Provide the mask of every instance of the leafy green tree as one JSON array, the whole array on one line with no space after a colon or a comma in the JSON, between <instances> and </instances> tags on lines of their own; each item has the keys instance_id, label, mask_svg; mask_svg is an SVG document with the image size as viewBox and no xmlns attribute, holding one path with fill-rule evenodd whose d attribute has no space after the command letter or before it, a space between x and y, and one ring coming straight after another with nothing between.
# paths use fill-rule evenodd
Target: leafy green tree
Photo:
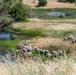
<instances>
[{"instance_id":1,"label":"leafy green tree","mask_svg":"<svg viewBox=\"0 0 76 75\"><path fill-rule=\"evenodd\" d=\"M37 5L41 6L45 6L47 4L47 0L39 0L39 4Z\"/></svg>"},{"instance_id":2,"label":"leafy green tree","mask_svg":"<svg viewBox=\"0 0 76 75\"><path fill-rule=\"evenodd\" d=\"M29 15L31 10L29 6L27 5L21 4L23 3L19 2L17 4L10 8L9 13L16 21L25 21Z\"/></svg>"},{"instance_id":3,"label":"leafy green tree","mask_svg":"<svg viewBox=\"0 0 76 75\"><path fill-rule=\"evenodd\" d=\"M2 27L3 28L11 24L12 22L17 21L25 21L29 15L30 11L30 7L26 5L25 6L22 2L22 0L0 0L0 31Z\"/></svg>"}]
</instances>

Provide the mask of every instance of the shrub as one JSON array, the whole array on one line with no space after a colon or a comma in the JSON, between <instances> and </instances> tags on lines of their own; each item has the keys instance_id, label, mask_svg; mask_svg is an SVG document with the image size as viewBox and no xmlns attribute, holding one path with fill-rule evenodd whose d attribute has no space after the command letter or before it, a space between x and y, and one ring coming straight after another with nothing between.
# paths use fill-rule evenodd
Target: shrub
<instances>
[{"instance_id":1,"label":"shrub","mask_svg":"<svg viewBox=\"0 0 76 75\"><path fill-rule=\"evenodd\" d=\"M66 0L71 3L75 2L75 0Z\"/></svg>"},{"instance_id":2,"label":"shrub","mask_svg":"<svg viewBox=\"0 0 76 75\"><path fill-rule=\"evenodd\" d=\"M39 0L39 4L37 5L41 6L45 6L47 4L47 0Z\"/></svg>"},{"instance_id":3,"label":"shrub","mask_svg":"<svg viewBox=\"0 0 76 75\"><path fill-rule=\"evenodd\" d=\"M59 18L64 18L65 17L62 13L61 15L60 13Z\"/></svg>"},{"instance_id":4,"label":"shrub","mask_svg":"<svg viewBox=\"0 0 76 75\"><path fill-rule=\"evenodd\" d=\"M10 8L9 13L15 20L16 21L25 21L29 15L30 13L30 7L27 5L25 5L20 2L18 2L18 3L14 5L14 6Z\"/></svg>"},{"instance_id":5,"label":"shrub","mask_svg":"<svg viewBox=\"0 0 76 75\"><path fill-rule=\"evenodd\" d=\"M60 2L68 2L72 3L76 1L74 0L57 0Z\"/></svg>"},{"instance_id":6,"label":"shrub","mask_svg":"<svg viewBox=\"0 0 76 75\"><path fill-rule=\"evenodd\" d=\"M66 0L58 0L58 2L66 2Z\"/></svg>"}]
</instances>

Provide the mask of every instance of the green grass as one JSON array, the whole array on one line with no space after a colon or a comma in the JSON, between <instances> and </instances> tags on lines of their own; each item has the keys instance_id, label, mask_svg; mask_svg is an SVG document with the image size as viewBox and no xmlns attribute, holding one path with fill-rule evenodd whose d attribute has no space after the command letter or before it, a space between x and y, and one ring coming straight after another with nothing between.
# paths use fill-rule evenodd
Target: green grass
<instances>
[{"instance_id":1,"label":"green grass","mask_svg":"<svg viewBox=\"0 0 76 75\"><path fill-rule=\"evenodd\" d=\"M1 46L0 51L6 52L4 51L10 51L11 52L15 50L17 50L17 49L16 45L22 40L18 39L16 40L4 40L0 41L0 48Z\"/></svg>"},{"instance_id":2,"label":"green grass","mask_svg":"<svg viewBox=\"0 0 76 75\"><path fill-rule=\"evenodd\" d=\"M38 11L43 12L41 11L45 12L48 11L48 12L52 11L56 11L65 12L72 12L70 13L75 12L76 12L76 8L37 8L39 9L36 8L31 9L34 11Z\"/></svg>"},{"instance_id":3,"label":"green grass","mask_svg":"<svg viewBox=\"0 0 76 75\"><path fill-rule=\"evenodd\" d=\"M16 28L9 27L11 28L9 28L8 26L8 29L11 29L9 30L8 31L12 33L21 35L21 36L25 35L23 36L35 37L41 37L42 35L41 31L39 30L23 30Z\"/></svg>"},{"instance_id":4,"label":"green grass","mask_svg":"<svg viewBox=\"0 0 76 75\"><path fill-rule=\"evenodd\" d=\"M46 30L43 30L43 35L46 36L50 36L56 38L61 38L66 37L72 35L76 36L74 35L76 35L76 30L48 30L50 31Z\"/></svg>"},{"instance_id":5,"label":"green grass","mask_svg":"<svg viewBox=\"0 0 76 75\"><path fill-rule=\"evenodd\" d=\"M12 51L17 50L16 46L21 40L27 40L27 39L38 38L38 37L42 37L42 34L41 31L39 31L37 30L37 31L31 31L31 30L20 30L20 29L14 29L13 27L12 30L13 32L10 33L13 35L14 33L15 35L20 36L15 39L15 40L2 40L2 41L0 41L0 47L1 47L1 51L5 50L5 51L10 51L11 53ZM19 38L20 37L20 38Z\"/></svg>"}]
</instances>

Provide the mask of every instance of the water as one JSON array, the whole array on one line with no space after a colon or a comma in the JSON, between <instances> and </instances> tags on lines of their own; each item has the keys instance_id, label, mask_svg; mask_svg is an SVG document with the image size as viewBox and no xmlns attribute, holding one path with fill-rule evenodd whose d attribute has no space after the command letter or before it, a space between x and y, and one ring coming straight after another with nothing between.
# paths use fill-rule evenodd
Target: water
<instances>
[{"instance_id":1,"label":"water","mask_svg":"<svg viewBox=\"0 0 76 75\"><path fill-rule=\"evenodd\" d=\"M59 12L47 12L47 15L55 17L61 16L59 15L63 14L61 15L65 16L65 13Z\"/></svg>"},{"instance_id":2,"label":"water","mask_svg":"<svg viewBox=\"0 0 76 75\"><path fill-rule=\"evenodd\" d=\"M58 16L63 15L65 17L76 17L76 13L72 13L60 12L47 12L47 15L51 17L60 17Z\"/></svg>"},{"instance_id":3,"label":"water","mask_svg":"<svg viewBox=\"0 0 76 75\"><path fill-rule=\"evenodd\" d=\"M11 38L12 38L10 33L0 33L0 40L11 40Z\"/></svg>"},{"instance_id":4,"label":"water","mask_svg":"<svg viewBox=\"0 0 76 75\"><path fill-rule=\"evenodd\" d=\"M1 34L0 32L0 40L12 40L16 39L25 38L25 36L21 35L22 36L14 34L6 32L2 32Z\"/></svg>"}]
</instances>

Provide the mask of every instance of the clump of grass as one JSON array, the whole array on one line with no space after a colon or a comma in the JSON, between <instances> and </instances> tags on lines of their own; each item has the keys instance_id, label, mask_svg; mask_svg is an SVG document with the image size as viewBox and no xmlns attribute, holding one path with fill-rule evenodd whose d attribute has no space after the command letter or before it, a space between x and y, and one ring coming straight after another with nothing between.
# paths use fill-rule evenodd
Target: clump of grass
<instances>
[{"instance_id":1,"label":"clump of grass","mask_svg":"<svg viewBox=\"0 0 76 75\"><path fill-rule=\"evenodd\" d=\"M42 36L42 35L41 31L37 31L25 30L21 30L20 33L27 36L34 37L38 36Z\"/></svg>"}]
</instances>

